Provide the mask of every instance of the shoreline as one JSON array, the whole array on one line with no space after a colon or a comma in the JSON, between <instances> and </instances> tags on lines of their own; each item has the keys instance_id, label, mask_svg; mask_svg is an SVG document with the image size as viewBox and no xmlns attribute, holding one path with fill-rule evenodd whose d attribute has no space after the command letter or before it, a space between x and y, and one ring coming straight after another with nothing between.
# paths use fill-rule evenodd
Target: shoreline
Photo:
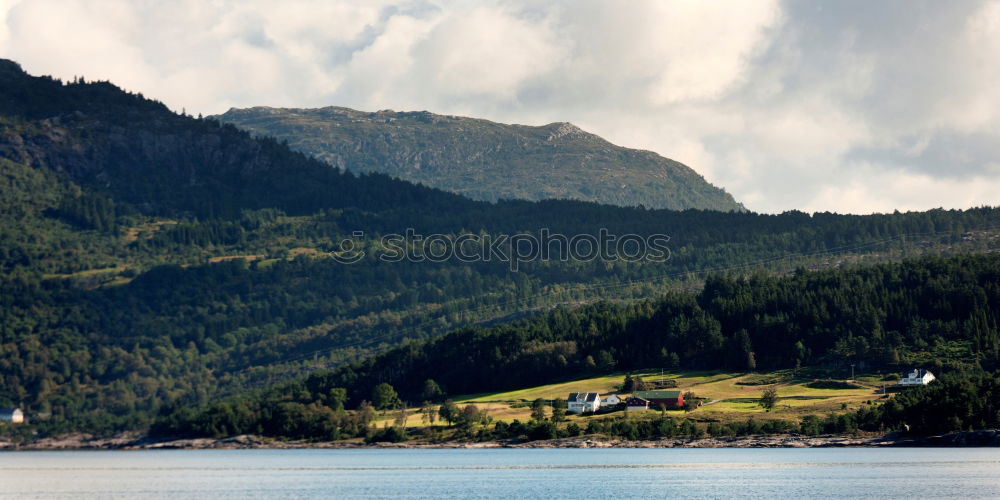
<instances>
[{"instance_id":1,"label":"shoreline","mask_svg":"<svg viewBox=\"0 0 1000 500\"><path fill-rule=\"evenodd\" d=\"M823 448L842 447L865 448L900 447L1000 447L1000 429L990 429L923 437L904 436L894 433L881 436L837 436L767 435L732 437L682 438L666 438L644 441L632 441L593 435L537 441L495 441L473 442L468 441L380 443L367 444L359 439L325 442L285 441L254 435L243 435L225 438L153 439L141 434L124 434L109 438L98 438L85 434L73 434L19 444L0 440L0 451L61 450L139 450L172 449L206 450L217 449L492 449L505 448L518 449L585 448Z\"/></svg>"}]
</instances>

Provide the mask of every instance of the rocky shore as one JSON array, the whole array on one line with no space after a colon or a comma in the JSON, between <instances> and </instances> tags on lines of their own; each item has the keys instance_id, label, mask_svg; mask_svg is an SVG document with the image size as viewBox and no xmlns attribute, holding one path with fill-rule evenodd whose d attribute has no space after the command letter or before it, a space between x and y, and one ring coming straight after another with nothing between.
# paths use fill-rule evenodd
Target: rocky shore
<instances>
[{"instance_id":1,"label":"rocky shore","mask_svg":"<svg viewBox=\"0 0 1000 500\"><path fill-rule=\"evenodd\" d=\"M643 441L633 441L593 436L522 442L512 441L463 442L459 441L441 442L365 443L359 439L328 442L286 441L251 435L243 435L219 439L205 438L183 439L153 439L141 434L124 434L108 438L98 438L85 434L73 434L20 444L0 440L0 450L82 450L93 449L124 450L161 449L375 449L384 448L415 449L535 448L807 448L830 447L1000 447L1000 430L993 429L925 437L912 437L895 434L880 436L820 436L816 437L793 435L692 438L671 438Z\"/></svg>"}]
</instances>

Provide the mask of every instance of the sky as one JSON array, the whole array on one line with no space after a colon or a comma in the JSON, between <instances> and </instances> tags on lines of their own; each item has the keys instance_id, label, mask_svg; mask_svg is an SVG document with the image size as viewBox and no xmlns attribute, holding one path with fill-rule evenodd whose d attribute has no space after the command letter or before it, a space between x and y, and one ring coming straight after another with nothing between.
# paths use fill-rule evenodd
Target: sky
<instances>
[{"instance_id":1,"label":"sky","mask_svg":"<svg viewBox=\"0 0 1000 500\"><path fill-rule=\"evenodd\" d=\"M1000 1L863 0L813 1L748 0L509 1L175 0L0 0L0 57L16 60L29 73L110 81L191 114L217 114L234 107L265 106L300 107L344 106L364 110L428 111L534 125L568 121L620 145L650 150L688 165L756 212L793 210L865 213L1000 205Z\"/></svg>"}]
</instances>

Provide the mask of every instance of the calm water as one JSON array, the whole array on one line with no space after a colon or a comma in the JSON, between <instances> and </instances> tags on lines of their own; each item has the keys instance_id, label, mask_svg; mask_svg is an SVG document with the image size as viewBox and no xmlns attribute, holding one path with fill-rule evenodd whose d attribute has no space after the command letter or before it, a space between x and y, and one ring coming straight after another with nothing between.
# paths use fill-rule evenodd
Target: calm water
<instances>
[{"instance_id":1,"label":"calm water","mask_svg":"<svg viewBox=\"0 0 1000 500\"><path fill-rule=\"evenodd\" d=\"M88 498L92 497L225 499L230 498L351 498L376 497L491 498L620 498L624 497L749 498L1000 498L1000 449L562 449L500 450L253 450L57 451L0 453L0 498Z\"/></svg>"}]
</instances>

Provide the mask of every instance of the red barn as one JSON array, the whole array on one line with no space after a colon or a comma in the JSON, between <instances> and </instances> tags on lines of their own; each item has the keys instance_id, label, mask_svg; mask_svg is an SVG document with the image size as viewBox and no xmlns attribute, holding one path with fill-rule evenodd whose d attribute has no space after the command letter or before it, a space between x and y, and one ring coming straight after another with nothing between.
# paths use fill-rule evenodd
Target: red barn
<instances>
[{"instance_id":1,"label":"red barn","mask_svg":"<svg viewBox=\"0 0 1000 500\"><path fill-rule=\"evenodd\" d=\"M667 409L675 410L684 408L684 403L683 394L679 391L636 391L633 396L639 398L649 401L649 405L651 409L660 409L662 405Z\"/></svg>"}]
</instances>

